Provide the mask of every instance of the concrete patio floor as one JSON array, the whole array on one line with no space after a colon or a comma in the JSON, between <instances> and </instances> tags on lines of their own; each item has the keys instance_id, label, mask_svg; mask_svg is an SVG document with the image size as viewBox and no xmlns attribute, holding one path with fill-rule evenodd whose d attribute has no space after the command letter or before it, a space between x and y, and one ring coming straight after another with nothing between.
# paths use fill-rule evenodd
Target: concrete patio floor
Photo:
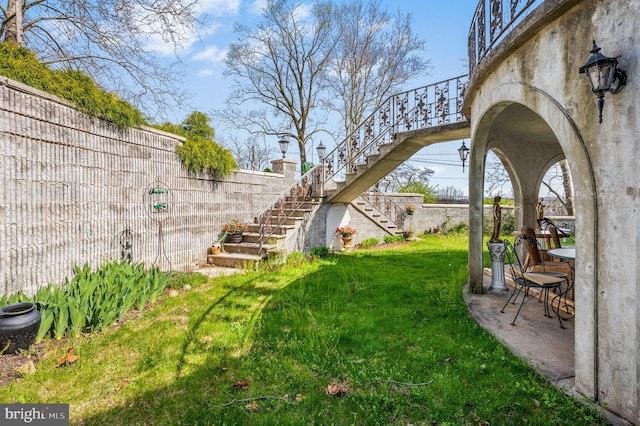
<instances>
[{"instance_id":1,"label":"concrete patio floor","mask_svg":"<svg viewBox=\"0 0 640 426\"><path fill-rule=\"evenodd\" d=\"M468 310L477 323L496 337L516 355L524 359L534 368L549 379L549 381L565 393L583 398L575 389L575 359L574 320L563 321L564 329L560 328L557 317L545 318L542 305L533 299L524 305L514 326L510 325L520 305L508 305L503 313L499 312L508 298L509 294L488 294L491 281L490 271L485 271L483 282L484 294L470 294L467 285L463 293ZM622 426L630 424L608 411L604 412L611 425Z\"/></svg>"}]
</instances>

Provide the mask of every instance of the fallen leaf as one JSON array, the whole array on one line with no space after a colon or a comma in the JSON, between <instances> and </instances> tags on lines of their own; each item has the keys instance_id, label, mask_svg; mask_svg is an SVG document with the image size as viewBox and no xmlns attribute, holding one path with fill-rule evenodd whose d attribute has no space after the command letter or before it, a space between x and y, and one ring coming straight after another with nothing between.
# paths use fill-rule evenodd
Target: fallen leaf
<instances>
[{"instance_id":1,"label":"fallen leaf","mask_svg":"<svg viewBox=\"0 0 640 426\"><path fill-rule=\"evenodd\" d=\"M57 367L58 367L65 365L71 364L75 362L80 358L77 356L72 354L74 348L73 347L69 347L65 356L63 357L57 358Z\"/></svg>"},{"instance_id":2,"label":"fallen leaf","mask_svg":"<svg viewBox=\"0 0 640 426\"><path fill-rule=\"evenodd\" d=\"M345 395L347 391L347 387L341 384L334 382L332 382L332 383L328 385L326 389L326 393L329 395L341 397Z\"/></svg>"},{"instance_id":3,"label":"fallen leaf","mask_svg":"<svg viewBox=\"0 0 640 426\"><path fill-rule=\"evenodd\" d=\"M241 381L237 381L234 383L234 387L237 389L244 390L248 388L249 387L249 383L248 380L239 380Z\"/></svg>"},{"instance_id":4,"label":"fallen leaf","mask_svg":"<svg viewBox=\"0 0 640 426\"><path fill-rule=\"evenodd\" d=\"M295 401L301 401L302 399L302 395L300 394L296 394L295 399Z\"/></svg>"},{"instance_id":5,"label":"fallen leaf","mask_svg":"<svg viewBox=\"0 0 640 426\"><path fill-rule=\"evenodd\" d=\"M446 357L445 362L450 364L452 361L452 359L451 358L447 358Z\"/></svg>"},{"instance_id":6,"label":"fallen leaf","mask_svg":"<svg viewBox=\"0 0 640 426\"><path fill-rule=\"evenodd\" d=\"M259 407L256 401L252 401L252 402L246 405L245 408L250 409L248 410L258 411L259 409Z\"/></svg>"}]
</instances>

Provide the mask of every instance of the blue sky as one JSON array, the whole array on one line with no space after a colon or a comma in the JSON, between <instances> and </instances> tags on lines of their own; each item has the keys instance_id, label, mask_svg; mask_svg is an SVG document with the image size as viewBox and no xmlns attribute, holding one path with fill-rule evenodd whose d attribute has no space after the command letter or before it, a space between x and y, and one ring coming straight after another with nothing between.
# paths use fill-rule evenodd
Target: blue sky
<instances>
[{"instance_id":1,"label":"blue sky","mask_svg":"<svg viewBox=\"0 0 640 426\"><path fill-rule=\"evenodd\" d=\"M193 95L190 108L175 112L175 117L168 117L172 121L179 122L191 111L196 110L208 113L215 109L224 107L224 102L231 89L231 81L224 78L224 59L229 43L237 39L233 27L235 22L250 24L258 20L264 0L204 0L202 14L208 23L206 33L194 38L190 44L177 52L186 67L187 76L186 80L187 88ZM430 61L433 68L430 74L408 85L407 90L467 73L467 39L470 21L479 0L452 0L447 2L432 0L389 0L380 2L389 10L413 13L413 31L425 41L424 57ZM435 170L430 184L441 188L452 186L467 191L467 172L463 173L457 150L462 141L455 141L436 145L423 149L414 157L416 165L425 166ZM160 43L151 45L159 54L173 55L173 48ZM298 158L297 148L290 144L287 158ZM224 136L216 125L214 117L213 124L218 136ZM324 141L325 145L332 147L333 141Z\"/></svg>"}]
</instances>

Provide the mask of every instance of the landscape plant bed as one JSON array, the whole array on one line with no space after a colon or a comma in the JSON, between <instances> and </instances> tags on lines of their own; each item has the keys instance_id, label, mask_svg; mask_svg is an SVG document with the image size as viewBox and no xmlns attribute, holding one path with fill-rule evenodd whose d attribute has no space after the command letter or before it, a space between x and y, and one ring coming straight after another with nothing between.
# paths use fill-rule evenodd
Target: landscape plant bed
<instances>
[{"instance_id":1,"label":"landscape plant bed","mask_svg":"<svg viewBox=\"0 0 640 426\"><path fill-rule=\"evenodd\" d=\"M175 297L164 297L140 316L100 335L67 339L79 359L70 365L55 366L65 347L41 355L35 373L0 387L0 402L70 403L71 424L102 425L204 425L223 424L288 425L311 424L399 425L414 424L532 424L607 424L595 411L558 390L470 319L461 292L467 277L467 237L428 236L422 240L384 250L358 250L346 256L335 256L269 271L256 271L213 279Z\"/></svg>"}]
</instances>

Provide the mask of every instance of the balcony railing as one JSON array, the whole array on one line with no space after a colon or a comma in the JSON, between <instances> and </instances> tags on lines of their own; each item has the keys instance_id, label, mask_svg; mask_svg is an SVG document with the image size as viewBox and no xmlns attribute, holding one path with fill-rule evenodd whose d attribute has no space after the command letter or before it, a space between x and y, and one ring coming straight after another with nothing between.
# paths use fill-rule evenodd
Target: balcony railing
<instances>
[{"instance_id":1,"label":"balcony railing","mask_svg":"<svg viewBox=\"0 0 640 426\"><path fill-rule=\"evenodd\" d=\"M392 143L397 133L406 131L417 130L451 123L466 122L462 111L464 100L464 96L468 83L468 76L464 75L437 83L393 95L383 102L380 107L363 121L356 130L325 156L323 163L327 170L325 181L332 180L345 181L347 173L355 173L358 164L367 164L367 156L379 153L381 145Z\"/></svg>"},{"instance_id":2,"label":"balcony railing","mask_svg":"<svg viewBox=\"0 0 640 426\"><path fill-rule=\"evenodd\" d=\"M544 2L544 0L480 0L477 7L470 27L468 43L469 55L469 72L472 73L475 68L510 31L514 27L526 16L530 14L538 5Z\"/></svg>"}]
</instances>

